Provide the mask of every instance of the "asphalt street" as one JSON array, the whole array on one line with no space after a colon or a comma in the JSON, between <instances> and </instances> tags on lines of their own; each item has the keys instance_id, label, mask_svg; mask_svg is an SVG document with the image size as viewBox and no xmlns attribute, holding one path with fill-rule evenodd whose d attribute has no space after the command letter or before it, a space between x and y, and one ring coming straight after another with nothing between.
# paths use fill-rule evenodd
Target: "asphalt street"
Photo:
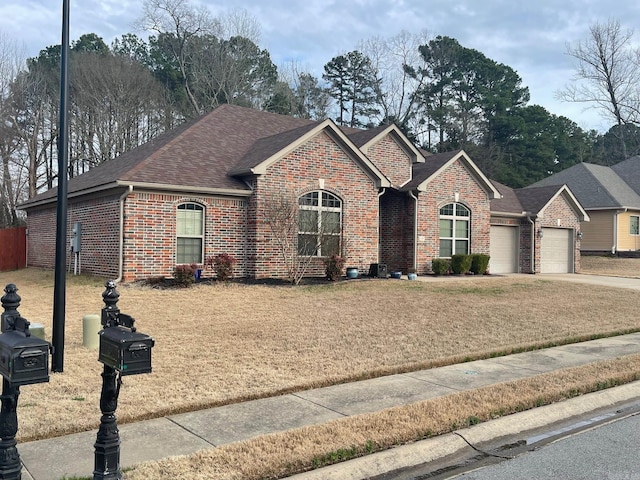
<instances>
[{"instance_id":1,"label":"asphalt street","mask_svg":"<svg viewBox=\"0 0 640 480\"><path fill-rule=\"evenodd\" d=\"M556 480L560 479L581 480L634 480L640 478L640 463L637 458L640 447L640 415L634 414L560 439L532 451L528 451L512 459L448 478L462 480Z\"/></svg>"}]
</instances>

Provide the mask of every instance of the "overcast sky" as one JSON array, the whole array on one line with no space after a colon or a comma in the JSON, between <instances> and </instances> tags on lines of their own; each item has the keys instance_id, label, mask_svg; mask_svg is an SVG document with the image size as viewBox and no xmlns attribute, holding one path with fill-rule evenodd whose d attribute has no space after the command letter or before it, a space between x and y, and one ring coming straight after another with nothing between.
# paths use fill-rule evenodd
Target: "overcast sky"
<instances>
[{"instance_id":1,"label":"overcast sky","mask_svg":"<svg viewBox=\"0 0 640 480\"><path fill-rule=\"evenodd\" d=\"M567 42L575 42L588 36L588 29L594 22L615 18L626 28L633 28L640 19L640 2L633 0L395 0L238 0L231 2L200 0L216 16L223 14L227 8L244 8L260 22L262 30L260 46L269 50L275 64L280 65L292 60L320 77L323 65L335 55L356 49L362 40L377 36L390 37L404 30L413 33L425 31L433 35L445 35L455 38L465 47L477 49L493 60L508 65L517 71L530 90L532 103L541 105L554 114L567 116L584 128L607 129L611 123L603 120L593 111L585 111L583 106L564 103L555 99L556 92L570 81L574 72L572 59L565 54ZM62 0L0 0L0 33L24 45L28 56L35 56L44 47L60 43L62 18ZM131 31L147 38L145 32L136 32L131 24L140 16L142 0L71 0L70 12L71 41L86 33L97 33L109 44L117 36Z\"/></svg>"}]
</instances>

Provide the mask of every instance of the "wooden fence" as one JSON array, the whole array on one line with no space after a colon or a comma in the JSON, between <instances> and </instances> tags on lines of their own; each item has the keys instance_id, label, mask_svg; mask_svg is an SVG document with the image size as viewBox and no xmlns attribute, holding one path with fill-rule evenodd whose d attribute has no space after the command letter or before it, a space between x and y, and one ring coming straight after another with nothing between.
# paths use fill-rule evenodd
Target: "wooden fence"
<instances>
[{"instance_id":1,"label":"wooden fence","mask_svg":"<svg viewBox=\"0 0 640 480\"><path fill-rule=\"evenodd\" d=\"M0 271L14 270L26 267L26 227L19 227L15 228L0 229Z\"/></svg>"}]
</instances>

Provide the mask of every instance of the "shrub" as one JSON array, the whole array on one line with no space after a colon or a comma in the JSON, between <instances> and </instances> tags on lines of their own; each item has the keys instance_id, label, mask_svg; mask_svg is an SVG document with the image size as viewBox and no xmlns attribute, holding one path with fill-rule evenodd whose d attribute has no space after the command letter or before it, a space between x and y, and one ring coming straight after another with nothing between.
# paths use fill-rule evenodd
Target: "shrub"
<instances>
[{"instance_id":1,"label":"shrub","mask_svg":"<svg viewBox=\"0 0 640 480\"><path fill-rule=\"evenodd\" d=\"M231 255L225 253L221 253L212 257L208 257L205 261L205 265L211 267L216 274L218 280L222 281L226 281L233 276L233 266L237 263L237 259Z\"/></svg>"},{"instance_id":2,"label":"shrub","mask_svg":"<svg viewBox=\"0 0 640 480\"><path fill-rule=\"evenodd\" d=\"M487 272L489 260L490 260L490 256L485 254L471 254L471 264L470 271L474 273L474 274L483 275Z\"/></svg>"},{"instance_id":3,"label":"shrub","mask_svg":"<svg viewBox=\"0 0 640 480\"><path fill-rule=\"evenodd\" d=\"M326 278L331 281L336 281L342 275L342 271L346 263L346 259L336 254L334 254L324 260L325 268Z\"/></svg>"},{"instance_id":4,"label":"shrub","mask_svg":"<svg viewBox=\"0 0 640 480\"><path fill-rule=\"evenodd\" d=\"M432 258L432 270L435 275L443 275L449 273L450 269L450 260L443 258Z\"/></svg>"},{"instance_id":5,"label":"shrub","mask_svg":"<svg viewBox=\"0 0 640 480\"><path fill-rule=\"evenodd\" d=\"M194 273L195 275L195 269L192 265L182 264L180 265L176 265L173 272L175 281L177 286L188 287L195 281Z\"/></svg>"},{"instance_id":6,"label":"shrub","mask_svg":"<svg viewBox=\"0 0 640 480\"><path fill-rule=\"evenodd\" d=\"M467 273L470 269L472 260L470 255L464 254L454 254L451 258L451 269L454 274L463 274Z\"/></svg>"}]
</instances>

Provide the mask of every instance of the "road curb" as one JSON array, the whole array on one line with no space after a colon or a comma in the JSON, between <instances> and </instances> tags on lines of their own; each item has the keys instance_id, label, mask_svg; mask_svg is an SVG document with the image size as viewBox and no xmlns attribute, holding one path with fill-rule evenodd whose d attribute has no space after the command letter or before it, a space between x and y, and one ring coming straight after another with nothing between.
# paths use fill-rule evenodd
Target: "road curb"
<instances>
[{"instance_id":1,"label":"road curb","mask_svg":"<svg viewBox=\"0 0 640 480\"><path fill-rule=\"evenodd\" d=\"M546 406L503 417L458 431L471 444L478 444L491 441L495 442L500 438L523 434L567 419L621 403L640 398L640 380L628 384L584 395ZM459 436L452 433L402 446L320 469L288 477L293 480L362 480L398 470L410 468L458 454L464 449L472 448Z\"/></svg>"}]
</instances>

